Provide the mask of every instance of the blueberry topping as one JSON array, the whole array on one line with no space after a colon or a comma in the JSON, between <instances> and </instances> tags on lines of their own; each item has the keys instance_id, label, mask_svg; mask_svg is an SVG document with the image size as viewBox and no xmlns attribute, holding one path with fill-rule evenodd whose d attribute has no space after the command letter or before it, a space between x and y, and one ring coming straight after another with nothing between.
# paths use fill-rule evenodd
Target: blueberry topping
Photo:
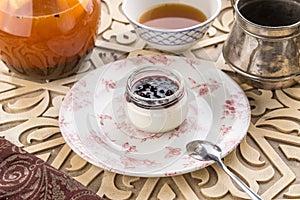
<instances>
[{"instance_id":1,"label":"blueberry topping","mask_svg":"<svg viewBox=\"0 0 300 200\"><path fill-rule=\"evenodd\" d=\"M148 83L147 83L142 86L145 88L151 88L151 85Z\"/></svg>"},{"instance_id":2,"label":"blueberry topping","mask_svg":"<svg viewBox=\"0 0 300 200\"><path fill-rule=\"evenodd\" d=\"M151 86L150 91L155 93L156 91L157 93L157 87L153 86Z\"/></svg>"},{"instance_id":3,"label":"blueberry topping","mask_svg":"<svg viewBox=\"0 0 300 200\"><path fill-rule=\"evenodd\" d=\"M133 92L142 97L148 98L151 99L158 99L173 95L179 88L178 84L174 81L168 78L169 77L159 76L150 76L139 80L133 85L132 90Z\"/></svg>"},{"instance_id":4,"label":"blueberry topping","mask_svg":"<svg viewBox=\"0 0 300 200\"><path fill-rule=\"evenodd\" d=\"M158 99L161 98L163 97L161 96L156 93L154 93L154 97Z\"/></svg>"},{"instance_id":5,"label":"blueberry topping","mask_svg":"<svg viewBox=\"0 0 300 200\"><path fill-rule=\"evenodd\" d=\"M136 88L139 90L140 90L144 89L143 85L140 85Z\"/></svg>"},{"instance_id":6,"label":"blueberry topping","mask_svg":"<svg viewBox=\"0 0 300 200\"><path fill-rule=\"evenodd\" d=\"M167 90L165 94L166 96L170 96L175 93L171 90Z\"/></svg>"},{"instance_id":7,"label":"blueberry topping","mask_svg":"<svg viewBox=\"0 0 300 200\"><path fill-rule=\"evenodd\" d=\"M142 97L146 97L146 94L144 92L140 91L139 91L135 94L137 94Z\"/></svg>"},{"instance_id":8,"label":"blueberry topping","mask_svg":"<svg viewBox=\"0 0 300 200\"><path fill-rule=\"evenodd\" d=\"M151 98L151 93L149 92L147 92L145 96L147 98Z\"/></svg>"}]
</instances>

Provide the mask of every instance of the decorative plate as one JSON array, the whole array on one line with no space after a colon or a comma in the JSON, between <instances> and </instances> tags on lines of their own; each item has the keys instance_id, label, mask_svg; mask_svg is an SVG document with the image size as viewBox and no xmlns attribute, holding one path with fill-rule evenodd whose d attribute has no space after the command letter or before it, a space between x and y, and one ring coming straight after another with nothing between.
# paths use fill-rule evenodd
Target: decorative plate
<instances>
[{"instance_id":1,"label":"decorative plate","mask_svg":"<svg viewBox=\"0 0 300 200\"><path fill-rule=\"evenodd\" d=\"M76 83L65 97L60 112L59 123L62 134L68 144L79 156L98 167L114 172L133 176L150 177L170 176L190 172L204 167L212 163L197 161L187 155L185 147L188 142L197 139L208 140L219 145L223 152L223 157L233 150L240 142L246 134L250 123L250 109L248 100L241 88L230 78L211 63L206 61L174 56L156 55L152 56L143 56L122 60L108 64L93 71ZM185 79L188 91L189 101L187 118L177 129L164 133L149 133L138 130L129 122L126 116L124 93L127 78L132 71L142 66L158 66L177 70Z\"/></svg>"}]
</instances>

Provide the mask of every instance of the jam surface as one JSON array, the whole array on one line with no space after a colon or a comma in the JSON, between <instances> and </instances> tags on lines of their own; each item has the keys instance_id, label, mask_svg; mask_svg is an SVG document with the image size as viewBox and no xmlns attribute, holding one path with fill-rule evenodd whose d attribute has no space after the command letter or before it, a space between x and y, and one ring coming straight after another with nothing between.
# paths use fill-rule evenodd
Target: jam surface
<instances>
[{"instance_id":1,"label":"jam surface","mask_svg":"<svg viewBox=\"0 0 300 200\"><path fill-rule=\"evenodd\" d=\"M177 83L169 78L164 76L150 76L139 80L133 85L132 90L134 93L142 97L152 99L159 99L167 97L173 95L177 90L178 92L179 87Z\"/></svg>"}]
</instances>

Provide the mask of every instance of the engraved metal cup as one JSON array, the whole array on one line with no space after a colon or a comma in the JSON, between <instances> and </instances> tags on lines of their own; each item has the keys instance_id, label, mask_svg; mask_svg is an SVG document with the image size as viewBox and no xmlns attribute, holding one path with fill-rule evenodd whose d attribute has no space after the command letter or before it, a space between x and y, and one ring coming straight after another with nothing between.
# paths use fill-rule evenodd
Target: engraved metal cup
<instances>
[{"instance_id":1,"label":"engraved metal cup","mask_svg":"<svg viewBox=\"0 0 300 200\"><path fill-rule=\"evenodd\" d=\"M226 61L238 74L248 82L255 87L267 89L276 89L288 87L300 81L300 0L237 0L234 4L234 9L235 21L232 29L223 47L223 54ZM273 14L268 15L268 12L274 12L281 18L275 18Z\"/></svg>"}]
</instances>

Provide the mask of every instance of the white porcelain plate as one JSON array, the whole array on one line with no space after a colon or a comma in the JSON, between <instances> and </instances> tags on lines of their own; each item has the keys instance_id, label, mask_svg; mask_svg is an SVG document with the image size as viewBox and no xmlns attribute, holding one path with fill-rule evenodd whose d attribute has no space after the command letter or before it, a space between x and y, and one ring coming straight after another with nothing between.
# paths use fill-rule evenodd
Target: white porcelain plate
<instances>
[{"instance_id":1,"label":"white porcelain plate","mask_svg":"<svg viewBox=\"0 0 300 200\"><path fill-rule=\"evenodd\" d=\"M206 61L172 56L156 55L152 56L143 56L122 60L108 64L90 73L76 83L65 97L61 107L59 121L62 134L69 146L81 157L91 163L101 168L114 172L133 176L150 177L170 176L190 172L204 167L212 163L197 161L187 155L185 147L188 142L197 139L208 140L219 145L223 152L223 157L235 148L246 134L250 121L250 109L248 100L241 88L230 78L211 63ZM129 122L126 115L124 94L127 77L136 69L145 66L158 66L176 70L184 77L188 90L189 104L187 118L179 127L169 132L152 134L138 130Z\"/></svg>"}]
</instances>

